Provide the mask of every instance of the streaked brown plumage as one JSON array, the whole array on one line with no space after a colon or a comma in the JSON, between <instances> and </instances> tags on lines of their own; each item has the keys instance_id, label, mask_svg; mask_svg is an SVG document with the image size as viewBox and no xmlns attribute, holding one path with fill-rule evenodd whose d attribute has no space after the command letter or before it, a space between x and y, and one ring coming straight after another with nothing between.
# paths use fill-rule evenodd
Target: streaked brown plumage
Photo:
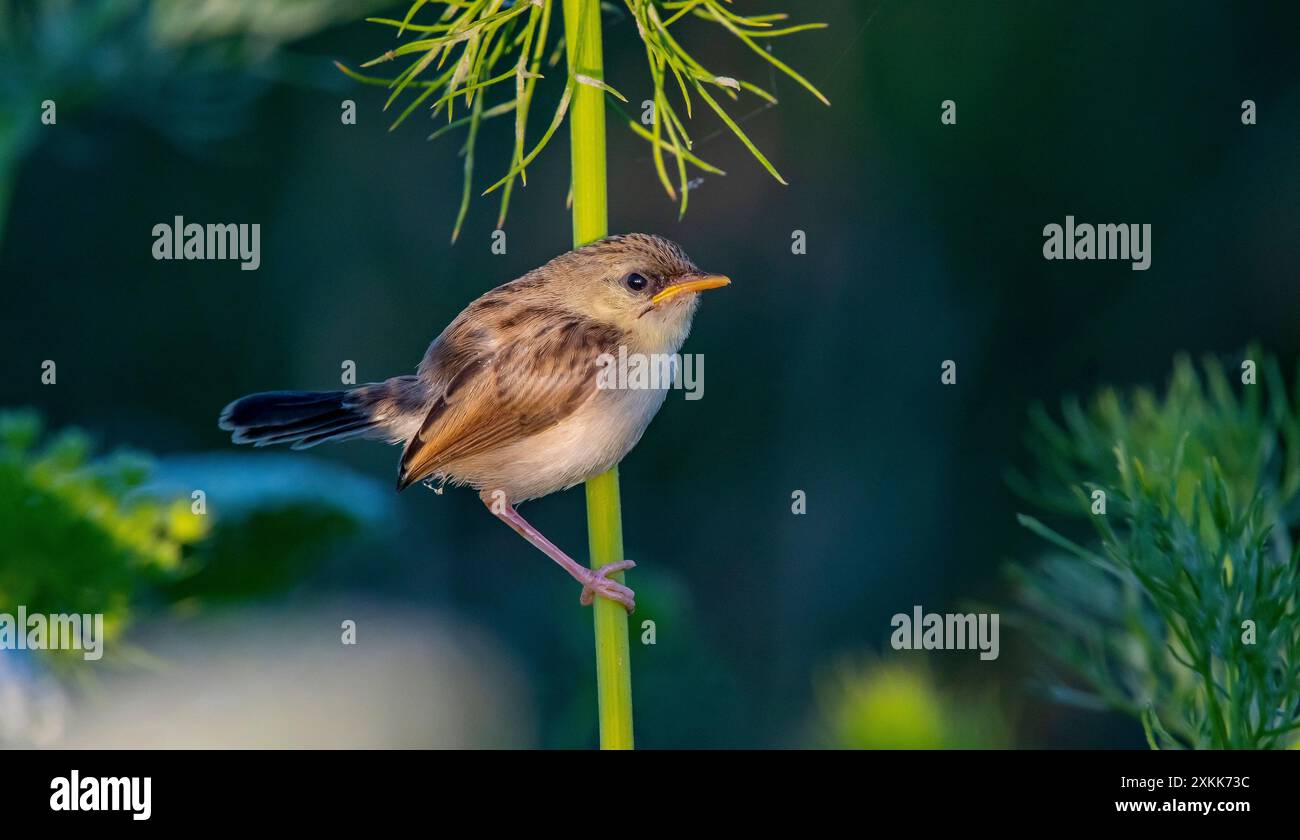
<instances>
[{"instance_id":1,"label":"streaked brown plumage","mask_svg":"<svg viewBox=\"0 0 1300 840\"><path fill-rule=\"evenodd\" d=\"M572 486L612 468L635 445L665 398L665 389L614 390L597 388L598 359L604 354L674 354L682 347L698 304L698 291L727 284L727 278L701 273L678 245L654 235L630 234L608 238L564 254L517 279L489 291L466 307L431 344L416 373L348 390L319 393L277 392L250 395L227 406L219 421L237 443L288 444L301 449L326 441L368 436L405 444L397 484L399 490L422 480L472 486L495 513L584 583L583 603L596 593L633 607L631 590L606 576L631 566L628 561L594 572L576 563L529 526L514 509L515 504Z\"/></svg>"}]
</instances>

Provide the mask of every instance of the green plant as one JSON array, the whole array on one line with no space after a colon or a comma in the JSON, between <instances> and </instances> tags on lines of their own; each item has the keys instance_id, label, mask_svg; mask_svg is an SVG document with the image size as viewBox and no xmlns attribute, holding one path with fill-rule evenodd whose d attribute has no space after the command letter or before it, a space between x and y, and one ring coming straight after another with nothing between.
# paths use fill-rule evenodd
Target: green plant
<instances>
[{"instance_id":1,"label":"green plant","mask_svg":"<svg viewBox=\"0 0 1300 840\"><path fill-rule=\"evenodd\" d=\"M436 117L446 114L446 124L429 134L431 141L455 129L465 129L463 191L451 238L459 237L473 191L476 144L482 122L510 114L514 116L512 155L507 173L483 190L484 195L500 190L498 227L504 225L516 180L526 186L528 167L548 144L579 99L600 91L625 104L628 100L599 76L575 71L568 61L566 80L548 125L531 147L525 140L541 70L556 66L567 43L584 38L600 46L600 8L589 15L590 29L571 29L572 10L566 2L566 31L552 44L554 0L415 0L401 20L376 17L367 20L396 29L399 38L408 33L418 36L362 65L362 69L401 59L409 63L393 78L362 74L338 62L338 69L356 81L388 88L385 110L411 94L390 127L394 130L423 105ZM763 46L774 39L826 26L823 22L780 26L787 14L738 15L729 8L730 0L624 0L628 16L634 21L645 51L653 92L654 116L648 128L613 102L621 123L650 144L655 171L667 195L686 213L689 191L689 167L721 176L725 172L695 155L688 124L699 102L713 112L776 180L787 183L718 99L737 100L742 92L775 104L775 95L751 82L713 72L682 46L675 33L685 18L708 20L828 105L826 97L809 81ZM415 22L418 11L443 7L429 22ZM458 99L468 113L456 118ZM510 92L487 104L502 89Z\"/></svg>"},{"instance_id":2,"label":"green plant","mask_svg":"<svg viewBox=\"0 0 1300 840\"><path fill-rule=\"evenodd\" d=\"M0 412L0 546L0 611L11 612L20 604L37 613L103 613L105 633L111 639L118 636L140 596L155 587L182 576L184 557L207 532L206 519L192 514L189 499L161 497L139 492L151 472L148 459L124 452L94 459L87 436L74 430L62 431L41 445L41 423L33 412Z\"/></svg>"},{"instance_id":3,"label":"green plant","mask_svg":"<svg viewBox=\"0 0 1300 840\"><path fill-rule=\"evenodd\" d=\"M600 0L438 0L414 0L402 20L371 17L373 22L394 28L399 39L408 32L420 35L364 64L363 68L404 58L410 61L393 79L367 76L338 63L339 70L358 81L389 88L386 109L409 91L412 95L390 126L395 129L423 104L435 118L445 112L447 124L431 133L430 139L464 126L464 187L451 238L457 240L467 213L474 182L475 147L482 122L514 113L514 144L508 172L482 192L501 191L498 226L504 225L515 181L527 185L527 170L569 115L571 147L571 196L575 247L608 234L605 135L606 94L626 103L627 99L604 80ZM654 118L648 130L623 112L624 124L650 143L656 171L666 193L686 211L688 196L688 165L721 175L723 171L695 156L685 123L667 93L671 76L688 120L692 115L692 93L706 104L779 182L785 181L708 89L735 100L743 90L773 103L776 97L756 85L712 72L683 48L669 29L689 15L710 20L829 105L824 96L804 78L757 42L825 25L773 26L787 15L740 16L720 0L625 0L645 49L654 91ZM594 612L601 746L607 748L632 748L633 736L627 617L616 604L597 598ZM590 560L593 568L623 559L617 466L586 483ZM529 116L544 59L548 68L558 64L561 49L566 57L566 81L548 126L531 149L526 142ZM552 49L547 45L555 6L562 5L564 32ZM436 17L416 23L417 12L442 6ZM488 97L503 86L513 92L490 106ZM665 151L675 159L676 188L665 163ZM457 99L463 99L468 115L455 118Z\"/></svg>"},{"instance_id":4,"label":"green plant","mask_svg":"<svg viewBox=\"0 0 1300 840\"><path fill-rule=\"evenodd\" d=\"M229 456L162 459L125 451L96 456L87 435L73 428L46 435L35 411L0 411L0 612L11 613L21 604L32 613L101 613L107 638L114 641L139 613L183 602L191 604L252 599L287 587L332 547L391 520L387 493L368 482L325 465L295 460L292 465L260 465L250 460L222 468ZM284 475L287 468L297 470L297 479L287 491L267 475ZM192 490L205 487L204 512L196 512Z\"/></svg>"},{"instance_id":5,"label":"green plant","mask_svg":"<svg viewBox=\"0 0 1300 840\"><path fill-rule=\"evenodd\" d=\"M1300 391L1289 392L1275 363L1252 350L1248 363L1238 394L1218 361L1206 361L1200 374L1187 358L1176 359L1172 380L1163 398L1142 387L1124 397L1107 388L1086 405L1067 399L1059 425L1040 408L1033 411L1029 444L1039 466L1035 477L1012 479L1025 496L1066 519L1055 529L1028 515L1020 521L1058 549L1034 567L1013 569L1025 611L1018 621L1054 664L1057 697L1090 707L1120 710L1140 719L1151 747L1268 748L1291 745L1300 722L1300 557L1293 547L1294 530L1300 522ZM1094 537L1069 538L1070 518L1091 520Z\"/></svg>"},{"instance_id":6,"label":"green plant","mask_svg":"<svg viewBox=\"0 0 1300 840\"><path fill-rule=\"evenodd\" d=\"M605 98L599 86L584 85L573 94L573 111L570 121L574 246L579 246L601 238L608 233L604 115ZM627 615L619 604L598 597L593 605L600 739L602 747L613 749L632 749L634 742ZM617 466L586 483L590 565L594 568L624 559ZM599 0L563 0L569 77L604 78Z\"/></svg>"}]
</instances>

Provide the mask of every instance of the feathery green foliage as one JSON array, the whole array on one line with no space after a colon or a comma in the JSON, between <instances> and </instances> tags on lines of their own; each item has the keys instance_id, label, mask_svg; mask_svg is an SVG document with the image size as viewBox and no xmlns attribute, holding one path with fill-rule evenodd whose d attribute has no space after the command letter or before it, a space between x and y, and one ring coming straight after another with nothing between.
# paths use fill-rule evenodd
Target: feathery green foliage
<instances>
[{"instance_id":1,"label":"feathery green foliage","mask_svg":"<svg viewBox=\"0 0 1300 840\"><path fill-rule=\"evenodd\" d=\"M1034 479L1014 478L1021 491L1051 513L1091 521L1094 536L1072 539L1062 533L1079 525L1065 520L1055 529L1028 515L1020 521L1058 549L1032 569L1014 569L1025 614L1019 618L1030 637L1055 664L1060 699L1126 712L1141 720L1152 748L1277 748L1295 743L1300 720L1300 557L1293 547L1293 532L1300 524L1300 391L1289 392L1275 362L1252 350L1245 358L1258 361L1260 384L1243 384L1237 393L1220 363L1207 360L1200 375L1188 359L1179 358L1164 397L1140 388L1125 397L1107 388L1086 405L1067 399L1060 425L1036 409L1029 443L1040 468ZM1083 684L1081 689L1065 683L1066 674Z\"/></svg>"},{"instance_id":2,"label":"feathery green foliage","mask_svg":"<svg viewBox=\"0 0 1300 840\"><path fill-rule=\"evenodd\" d=\"M594 88L625 103L628 99L603 80L569 69L563 89L542 137L530 145L525 141L538 79L558 65L565 39L553 22L554 0L414 0L402 20L376 17L367 20L394 29L398 38L410 39L361 66L367 68L388 62L405 61L404 69L387 79L363 74L337 63L340 70L357 81L388 87L386 111L408 94L410 99L398 112L390 128L395 129L422 105L436 118L445 112L447 124L430 135L431 140L454 128L468 128L463 148L465 185L451 240L458 238L467 212L474 178L474 150L482 121L513 113L513 149L507 173L482 192L501 191L497 226L504 224L516 179L526 186L527 169L558 131L579 85ZM743 92L775 104L776 96L753 83L713 72L681 46L675 33L686 18L707 21L748 47L760 58L829 105L829 100L806 79L765 47L774 39L826 26L822 22L782 26L787 14L740 15L729 9L729 0L625 0L626 12L634 22L645 52L653 89L654 117L648 129L619 109L622 123L650 143L655 171L665 191L684 215L688 200L690 167L721 176L722 170L696 156L687 126L697 100L712 110L764 168L781 183L787 183L718 99L738 100ZM456 119L458 100L470 113Z\"/></svg>"},{"instance_id":3,"label":"feathery green foliage","mask_svg":"<svg viewBox=\"0 0 1300 840\"><path fill-rule=\"evenodd\" d=\"M159 461L145 454L122 451L96 456L85 433L73 428L43 436L40 417L31 410L0 411L0 566L0 612L11 613L21 604L32 613L102 613L108 640L118 639L134 615L181 602L193 604L254 598L289 586L333 547L359 535L385 511L376 511L365 484L321 465L301 464L299 488L288 491L262 479L270 469L240 463L237 482L220 478L219 458ZM195 513L190 488L217 488L203 514ZM321 486L337 491L333 496L315 490ZM376 486L374 496L387 499Z\"/></svg>"},{"instance_id":4,"label":"feathery green foliage","mask_svg":"<svg viewBox=\"0 0 1300 840\"><path fill-rule=\"evenodd\" d=\"M93 458L88 440L80 431L63 431L41 444L41 423L33 412L0 412L0 546L0 611L12 612L19 604L36 613L103 613L108 638L119 633L137 596L146 588L178 578L183 570L182 558L208 531L205 519L192 513L189 500L161 498L138 492L151 473L148 460L128 452Z\"/></svg>"}]
</instances>

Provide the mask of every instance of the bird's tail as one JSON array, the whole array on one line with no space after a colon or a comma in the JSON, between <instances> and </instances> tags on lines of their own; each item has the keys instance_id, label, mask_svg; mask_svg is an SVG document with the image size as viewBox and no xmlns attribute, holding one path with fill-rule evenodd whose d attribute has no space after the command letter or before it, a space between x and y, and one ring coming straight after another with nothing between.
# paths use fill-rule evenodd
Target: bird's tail
<instances>
[{"instance_id":1,"label":"bird's tail","mask_svg":"<svg viewBox=\"0 0 1300 840\"><path fill-rule=\"evenodd\" d=\"M361 437L386 437L396 400L409 377L400 377L394 380L362 386L355 389L318 392L280 391L257 393L236 400L224 408L219 419L220 428L233 432L232 439L237 444L250 443L258 447L279 444L290 444L292 449L305 449L327 441L338 441Z\"/></svg>"}]
</instances>

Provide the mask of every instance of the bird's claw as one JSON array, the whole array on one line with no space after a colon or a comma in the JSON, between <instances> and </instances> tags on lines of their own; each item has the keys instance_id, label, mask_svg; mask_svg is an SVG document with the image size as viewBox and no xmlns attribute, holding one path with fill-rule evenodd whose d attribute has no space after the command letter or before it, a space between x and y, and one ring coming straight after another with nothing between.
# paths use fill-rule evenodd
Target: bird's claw
<instances>
[{"instance_id":1,"label":"bird's claw","mask_svg":"<svg viewBox=\"0 0 1300 840\"><path fill-rule=\"evenodd\" d=\"M597 595L620 604L631 614L635 609L634 592L627 586L609 578L608 575L634 568L636 564L629 559L605 565L592 571L584 584L580 599L582 606L591 605L595 596Z\"/></svg>"}]
</instances>

